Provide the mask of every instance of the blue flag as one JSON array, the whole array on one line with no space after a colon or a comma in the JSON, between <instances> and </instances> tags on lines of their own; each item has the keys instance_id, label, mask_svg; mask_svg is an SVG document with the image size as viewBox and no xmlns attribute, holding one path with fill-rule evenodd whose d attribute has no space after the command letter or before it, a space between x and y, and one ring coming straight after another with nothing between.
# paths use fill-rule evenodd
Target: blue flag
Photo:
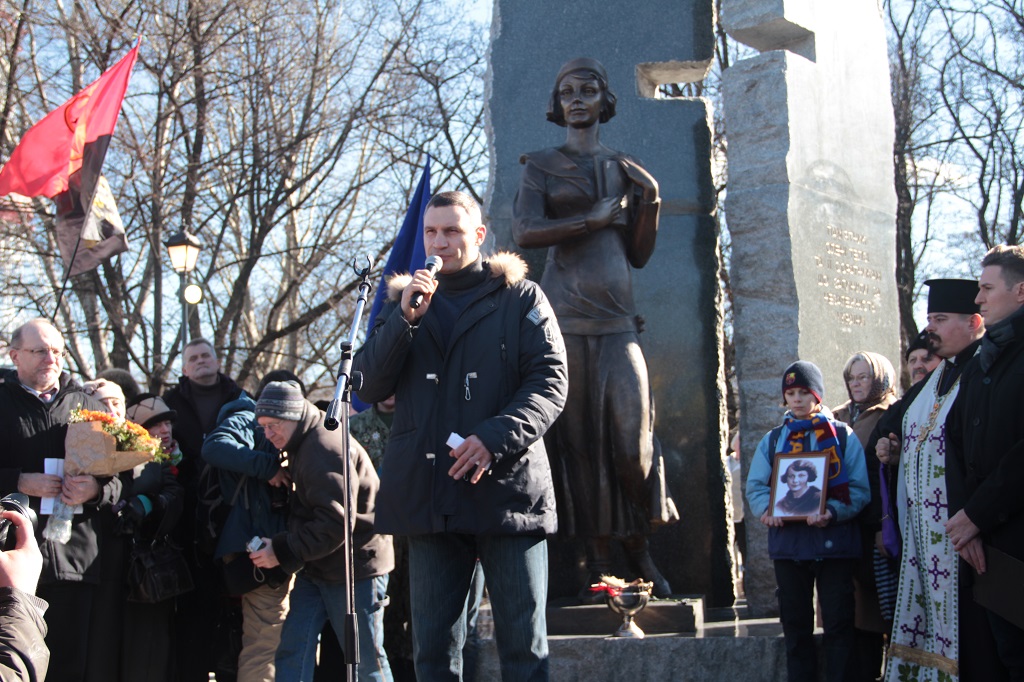
<instances>
[{"instance_id":1,"label":"blue flag","mask_svg":"<svg viewBox=\"0 0 1024 682\"><path fill-rule=\"evenodd\" d=\"M387 299L386 279L394 273L410 273L423 268L426 257L423 242L423 219L427 203L431 197L430 176L430 160L428 156L421 178L413 196L411 202L384 269L368 318L368 329L372 329L376 319Z\"/></svg>"},{"instance_id":2,"label":"blue flag","mask_svg":"<svg viewBox=\"0 0 1024 682\"><path fill-rule=\"evenodd\" d=\"M430 170L430 160L428 156L422 175L412 198L401 228L397 236L382 274L368 317L368 330L372 329L376 319L387 299L386 279L394 273L410 273L423 268L426 258L423 242L423 219L427 204L431 197ZM353 395L353 407L360 412L369 407Z\"/></svg>"}]
</instances>

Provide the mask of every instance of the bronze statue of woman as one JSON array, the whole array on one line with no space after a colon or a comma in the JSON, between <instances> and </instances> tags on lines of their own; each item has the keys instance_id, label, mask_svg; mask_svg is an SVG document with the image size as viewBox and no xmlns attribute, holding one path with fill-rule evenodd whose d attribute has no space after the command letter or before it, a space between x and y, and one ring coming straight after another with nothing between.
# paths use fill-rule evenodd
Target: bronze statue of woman
<instances>
[{"instance_id":1,"label":"bronze statue of woman","mask_svg":"<svg viewBox=\"0 0 1024 682\"><path fill-rule=\"evenodd\" d=\"M639 324L634 304L631 267L642 268L652 255L656 240L660 202L658 183L635 158L602 145L599 138L600 125L614 116L616 99L608 86L607 72L597 60L582 58L567 62L558 73L546 117L566 130L565 145L523 155L524 170L513 208L513 235L520 248L549 248L541 285L555 311L566 345L569 369L569 394L564 412L546 435L555 482L560 534L585 540L589 583L610 572L610 539L622 540L634 569L646 580L655 582L655 595L667 596L671 589L650 558L647 539L651 525L651 468L660 451L653 435L653 410L646 363L639 342Z\"/></svg>"}]
</instances>

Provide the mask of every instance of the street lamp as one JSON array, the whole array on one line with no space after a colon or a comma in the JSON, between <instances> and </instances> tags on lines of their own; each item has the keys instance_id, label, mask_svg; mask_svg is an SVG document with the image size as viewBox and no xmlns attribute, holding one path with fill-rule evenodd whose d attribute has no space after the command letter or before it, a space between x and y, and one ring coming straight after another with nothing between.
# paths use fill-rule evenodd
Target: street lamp
<instances>
[{"instance_id":1,"label":"street lamp","mask_svg":"<svg viewBox=\"0 0 1024 682\"><path fill-rule=\"evenodd\" d=\"M182 298L182 329L181 333L182 347L182 353L188 338L188 306L190 302L198 303L201 298L201 290L198 297L190 290L186 296L186 289L192 289L187 283L188 275L195 268L198 256L202 246L198 239L186 230L174 234L164 243L171 261L172 267L180 275L180 287L179 294Z\"/></svg>"}]
</instances>

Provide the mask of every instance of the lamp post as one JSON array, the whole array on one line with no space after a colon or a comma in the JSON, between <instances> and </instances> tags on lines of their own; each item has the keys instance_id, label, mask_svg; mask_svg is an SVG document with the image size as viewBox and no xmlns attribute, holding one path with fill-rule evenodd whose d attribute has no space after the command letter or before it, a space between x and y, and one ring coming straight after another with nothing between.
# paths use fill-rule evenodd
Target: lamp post
<instances>
[{"instance_id":1,"label":"lamp post","mask_svg":"<svg viewBox=\"0 0 1024 682\"><path fill-rule=\"evenodd\" d=\"M180 275L180 285L179 294L182 299L182 329L181 333L182 353L188 338L188 303L198 303L202 297L201 289L197 286L187 284L188 275L195 268L198 256L202 246L198 239L185 229L169 237L165 244L173 269Z\"/></svg>"}]
</instances>

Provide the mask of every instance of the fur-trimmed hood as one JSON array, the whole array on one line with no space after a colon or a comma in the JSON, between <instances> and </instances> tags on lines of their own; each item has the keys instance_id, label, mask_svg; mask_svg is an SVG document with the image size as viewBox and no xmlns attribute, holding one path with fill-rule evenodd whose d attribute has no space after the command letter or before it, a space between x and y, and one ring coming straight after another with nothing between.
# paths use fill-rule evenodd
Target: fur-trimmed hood
<instances>
[{"instance_id":1,"label":"fur-trimmed hood","mask_svg":"<svg viewBox=\"0 0 1024 682\"><path fill-rule=\"evenodd\" d=\"M484 259L484 265L489 271L492 278L504 277L507 287L524 280L528 272L528 265L518 253L502 251L494 254L488 258ZM396 302L401 300L402 293L413 277L408 273L398 273L388 277L386 283L388 294L388 299Z\"/></svg>"}]
</instances>

